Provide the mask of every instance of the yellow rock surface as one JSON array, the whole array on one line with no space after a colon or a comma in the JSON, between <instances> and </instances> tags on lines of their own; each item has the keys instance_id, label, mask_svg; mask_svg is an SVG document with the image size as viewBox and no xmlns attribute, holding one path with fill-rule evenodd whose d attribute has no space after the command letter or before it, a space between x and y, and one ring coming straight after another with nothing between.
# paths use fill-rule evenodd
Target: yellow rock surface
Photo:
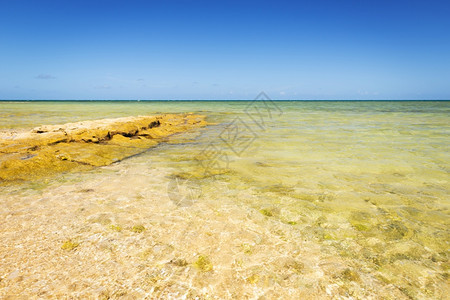
<instances>
[{"instance_id":1,"label":"yellow rock surface","mask_svg":"<svg viewBox=\"0 0 450 300\"><path fill-rule=\"evenodd\" d=\"M206 125L205 116L190 114L164 114L166 115L130 117L77 122L60 125L46 125L35 128L31 132L13 133L0 133L0 181L23 180L34 179L67 171L88 169L93 167L104 166L142 152L160 143L162 139L171 135Z\"/></svg>"}]
</instances>

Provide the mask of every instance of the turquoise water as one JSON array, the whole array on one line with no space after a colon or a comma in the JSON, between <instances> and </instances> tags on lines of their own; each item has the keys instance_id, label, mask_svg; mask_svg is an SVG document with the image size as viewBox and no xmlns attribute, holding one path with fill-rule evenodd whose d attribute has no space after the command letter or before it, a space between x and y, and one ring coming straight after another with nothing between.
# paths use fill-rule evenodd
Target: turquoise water
<instances>
[{"instance_id":1,"label":"turquoise water","mask_svg":"<svg viewBox=\"0 0 450 300\"><path fill-rule=\"evenodd\" d=\"M206 115L211 125L197 131L174 136L165 143L140 155L92 172L69 174L36 182L4 187L0 194L4 217L11 216L3 232L2 258L21 238L11 234L13 227L26 222L38 224L22 230L23 239L51 228L57 233L40 241L40 252L49 255L56 255L49 245L63 241L61 237L76 237L80 245L71 256L37 272L43 258L22 254L29 263L25 269L44 278L64 272L61 263L70 263L71 284L83 276L83 266L99 264L87 254L98 250L105 260L112 254L120 266L102 265L106 273L92 272L95 284L104 280L114 298L121 281L128 280L121 288L131 296L139 287L143 294L164 297L171 295L229 298L241 297L324 298L383 298L444 299L448 288L449 210L449 170L450 102L340 102L336 101L306 102L162 102L156 102L34 102L28 103L0 102L0 129L22 130L45 124L56 124L84 120L159 113L194 112ZM18 208L33 212L54 213L46 225L34 223L21 214L14 214ZM96 295L95 289L85 291L62 284L47 288L49 294L56 290L65 295L75 292L85 295ZM137 219L147 229L136 241L134 231L125 229ZM20 265L17 258L8 258L4 279ZM16 285L16 291L23 292L32 282L25 278ZM64 217L54 217L63 209L72 211ZM119 233L110 231L110 225L125 228ZM176 267L168 263L175 258L182 260ZM107 250L95 248L97 244L108 243ZM127 275L120 275L126 265L131 266ZM0 282L2 288L7 290L5 280Z\"/></svg>"}]
</instances>

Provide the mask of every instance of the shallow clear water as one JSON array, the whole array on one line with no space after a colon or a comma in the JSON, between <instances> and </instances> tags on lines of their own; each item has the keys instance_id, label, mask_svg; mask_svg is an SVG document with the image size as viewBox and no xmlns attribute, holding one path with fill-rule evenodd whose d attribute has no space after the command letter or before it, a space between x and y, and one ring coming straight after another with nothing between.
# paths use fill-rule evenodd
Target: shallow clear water
<instances>
[{"instance_id":1,"label":"shallow clear water","mask_svg":"<svg viewBox=\"0 0 450 300\"><path fill-rule=\"evenodd\" d=\"M67 174L34 182L2 186L0 194L2 244L0 248L1 274L0 295L25 294L95 296L165 297L244 298L293 298L444 298L448 291L449 207L449 166L450 102L123 102L5 103L0 104L0 129L23 129L45 124L57 124L82 120L172 112L201 112L213 124L200 130L172 137L168 142L139 155L110 166L79 174ZM63 251L60 246L69 239L79 244L74 251ZM137 225L144 225L145 231L136 230Z\"/></svg>"}]
</instances>

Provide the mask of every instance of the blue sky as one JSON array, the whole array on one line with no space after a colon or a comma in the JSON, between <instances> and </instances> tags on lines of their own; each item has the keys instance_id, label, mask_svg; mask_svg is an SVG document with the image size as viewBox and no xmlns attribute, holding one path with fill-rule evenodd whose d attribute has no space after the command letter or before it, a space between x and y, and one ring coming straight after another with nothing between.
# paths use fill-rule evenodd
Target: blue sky
<instances>
[{"instance_id":1,"label":"blue sky","mask_svg":"<svg viewBox=\"0 0 450 300\"><path fill-rule=\"evenodd\" d=\"M450 1L445 1L260 1L133 1L93 0L89 1L39 0L0 0L0 99L252 99L262 90L274 99L450 99Z\"/></svg>"}]
</instances>

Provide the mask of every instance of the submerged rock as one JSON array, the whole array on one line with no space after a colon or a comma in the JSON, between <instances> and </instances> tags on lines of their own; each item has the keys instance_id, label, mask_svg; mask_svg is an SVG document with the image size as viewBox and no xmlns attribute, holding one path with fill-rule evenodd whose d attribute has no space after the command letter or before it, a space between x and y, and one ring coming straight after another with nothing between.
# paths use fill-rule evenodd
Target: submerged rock
<instances>
[{"instance_id":1,"label":"submerged rock","mask_svg":"<svg viewBox=\"0 0 450 300\"><path fill-rule=\"evenodd\" d=\"M359 281L360 277L358 273L355 271L348 268L346 268L340 275L341 278L348 281Z\"/></svg>"},{"instance_id":2,"label":"submerged rock","mask_svg":"<svg viewBox=\"0 0 450 300\"><path fill-rule=\"evenodd\" d=\"M79 246L79 242L74 241L70 239L69 239L62 244L61 249L69 251L74 250Z\"/></svg>"},{"instance_id":3,"label":"submerged rock","mask_svg":"<svg viewBox=\"0 0 450 300\"><path fill-rule=\"evenodd\" d=\"M145 231L147 229L142 225L136 225L132 227L131 230L132 232L137 233L141 233Z\"/></svg>"},{"instance_id":4,"label":"submerged rock","mask_svg":"<svg viewBox=\"0 0 450 300\"><path fill-rule=\"evenodd\" d=\"M92 167L105 166L142 152L157 145L165 138L171 135L206 125L205 116L190 114L164 114L166 115L129 117L78 122L61 125L45 125L26 132L10 134L0 134L0 181L27 180L43 177L67 171L91 169Z\"/></svg>"},{"instance_id":5,"label":"submerged rock","mask_svg":"<svg viewBox=\"0 0 450 300\"><path fill-rule=\"evenodd\" d=\"M196 261L194 262L193 266L202 272L208 272L213 270L213 266L209 257L208 256L200 255Z\"/></svg>"}]
</instances>

